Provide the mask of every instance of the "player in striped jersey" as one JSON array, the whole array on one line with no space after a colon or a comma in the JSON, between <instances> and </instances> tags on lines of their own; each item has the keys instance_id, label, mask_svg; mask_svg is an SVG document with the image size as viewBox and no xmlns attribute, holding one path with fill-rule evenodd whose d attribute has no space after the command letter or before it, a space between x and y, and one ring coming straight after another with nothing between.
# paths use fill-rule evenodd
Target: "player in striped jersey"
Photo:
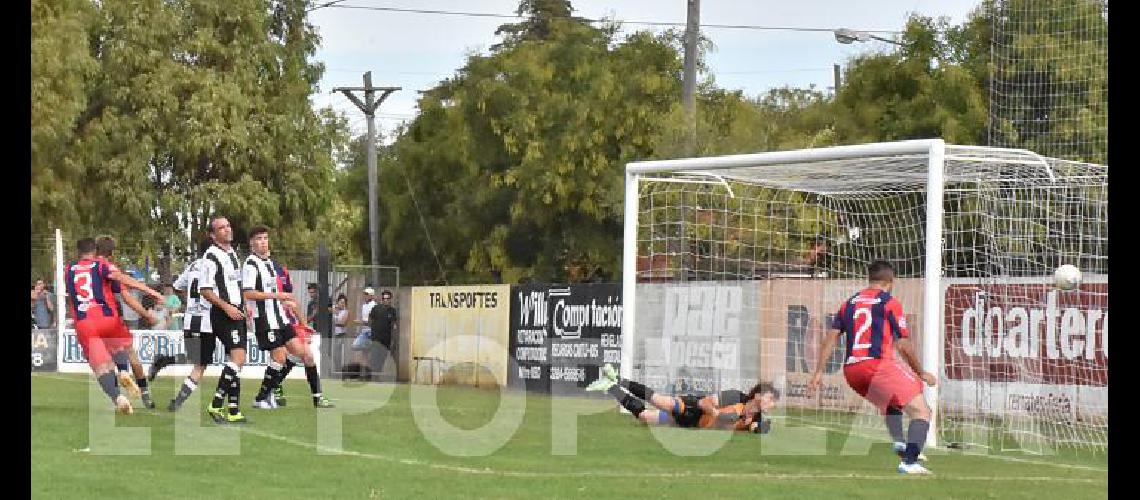
<instances>
[{"instance_id":1,"label":"player in striped jersey","mask_svg":"<svg viewBox=\"0 0 1140 500\"><path fill-rule=\"evenodd\" d=\"M244 423L248 421L239 408L241 382L239 374L246 357L246 344L247 340L246 317L242 311L241 264L232 246L233 230L227 218L213 215L210 220L209 233L213 242L203 255L201 262L199 290L202 296L209 304L208 312L202 315L201 330L212 332L226 349L228 359L222 371L214 397L206 412L218 423ZM223 406L228 405L228 413Z\"/></svg>"},{"instance_id":2,"label":"player in striped jersey","mask_svg":"<svg viewBox=\"0 0 1140 500\"><path fill-rule=\"evenodd\" d=\"M763 415L774 407L780 396L779 391L768 383L758 383L746 394L736 390L726 390L716 394L700 397L692 395L670 396L655 393L652 389L640 383L620 377L610 364L605 364L599 379L587 387L587 391L605 391L612 396L637 419L648 425L669 425L686 428L715 429L767 433L770 428L770 420L764 420ZM646 401L655 408L646 408Z\"/></svg>"},{"instance_id":3,"label":"player in striped jersey","mask_svg":"<svg viewBox=\"0 0 1140 500\"><path fill-rule=\"evenodd\" d=\"M300 314L298 305L295 301L286 303L286 315L294 334L301 344L307 348L311 345L312 334L316 332L310 326L306 324L304 315ZM273 260L275 268L279 290L292 295L294 289L293 284L287 268L278 261ZM287 353L285 362L279 374L279 379L284 380L293 368L298 365L304 365L304 359L291 353ZM286 406L287 401L280 382L274 388L269 402L274 406Z\"/></svg>"},{"instance_id":4,"label":"player in striped jersey","mask_svg":"<svg viewBox=\"0 0 1140 500\"><path fill-rule=\"evenodd\" d=\"M319 376L313 356L307 345L297 339L289 319L288 310L296 307L295 300L291 294L279 290L277 267L270 257L268 227L258 226L250 230L250 247L252 254L246 259L242 272L243 293L245 300L252 302L255 331L260 349L271 352L271 359L265 371L263 382L254 403L257 408L270 409L274 407L270 399L271 391L282 382L281 374L287 351L301 357L306 367L306 374L313 397L314 406L323 408L332 407L332 403L322 395Z\"/></svg>"},{"instance_id":5,"label":"player in striped jersey","mask_svg":"<svg viewBox=\"0 0 1140 500\"><path fill-rule=\"evenodd\" d=\"M200 257L188 265L173 283L173 287L177 290L184 291L186 295L186 305L183 326L184 347L187 359L193 366L176 396L167 407L168 411L177 411L198 387L206 368L212 361L216 344L216 337L213 332L203 327L203 323L208 323L209 304L202 296L200 287L202 270L204 266ZM164 356L152 365L150 376L151 381L162 368L177 361L171 356ZM199 245L199 255L203 255L213 243L211 239L206 239Z\"/></svg>"},{"instance_id":6,"label":"player in striped jersey","mask_svg":"<svg viewBox=\"0 0 1140 500\"><path fill-rule=\"evenodd\" d=\"M915 352L900 302L890 294L895 276L894 268L886 261L874 261L868 267L869 286L854 295L842 304L833 322L831 331L822 339L820 355L808 387L809 395L817 389L822 379L822 369L840 335L846 335L846 359L843 373L849 386L860 395L875 405L883 414L896 451L903 460L896 469L903 474L931 474L920 464L922 447L926 440L931 413L922 393L923 382L933 387L938 381L933 374L924 371ZM905 442L902 427L902 416L904 412L911 418ZM895 345L909 367L901 364L895 354Z\"/></svg>"}]
</instances>

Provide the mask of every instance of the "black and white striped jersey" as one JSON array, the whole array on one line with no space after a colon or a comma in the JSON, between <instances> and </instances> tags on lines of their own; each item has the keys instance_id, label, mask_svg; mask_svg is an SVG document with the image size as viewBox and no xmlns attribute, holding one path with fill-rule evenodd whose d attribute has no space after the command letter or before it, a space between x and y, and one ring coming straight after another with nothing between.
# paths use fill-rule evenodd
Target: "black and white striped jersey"
<instances>
[{"instance_id":1,"label":"black and white striped jersey","mask_svg":"<svg viewBox=\"0 0 1140 500\"><path fill-rule=\"evenodd\" d=\"M276 268L271 258L262 258L252 253L245 261L242 271L242 282L243 290L249 290L271 294L279 292ZM250 300L254 304L253 316L255 331L262 332L281 329L288 325L289 321L282 301L275 299Z\"/></svg>"},{"instance_id":2,"label":"black and white striped jersey","mask_svg":"<svg viewBox=\"0 0 1140 500\"><path fill-rule=\"evenodd\" d=\"M224 301L241 310L243 303L241 280L241 264L232 247L228 250L224 250L216 245L211 245L200 260L202 265L200 289L212 289ZM212 310L213 305L209 304Z\"/></svg>"},{"instance_id":3,"label":"black and white striped jersey","mask_svg":"<svg viewBox=\"0 0 1140 500\"><path fill-rule=\"evenodd\" d=\"M199 333L212 333L212 327L209 315L211 304L200 294L202 269L205 267L201 258L188 265L173 283L173 288L186 292L186 304L183 321L184 330Z\"/></svg>"}]
</instances>

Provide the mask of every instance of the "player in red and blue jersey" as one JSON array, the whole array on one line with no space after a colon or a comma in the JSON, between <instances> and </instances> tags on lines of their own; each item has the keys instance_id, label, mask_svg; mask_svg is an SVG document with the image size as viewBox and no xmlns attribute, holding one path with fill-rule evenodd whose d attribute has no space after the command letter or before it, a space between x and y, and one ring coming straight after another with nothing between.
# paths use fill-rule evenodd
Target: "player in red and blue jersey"
<instances>
[{"instance_id":1,"label":"player in red and blue jersey","mask_svg":"<svg viewBox=\"0 0 1140 500\"><path fill-rule=\"evenodd\" d=\"M844 366L844 375L849 386L860 395L872 403L883 413L896 450L904 461L898 466L899 473L914 474L930 474L929 470L919 463L922 447L926 440L931 412L922 394L922 381L933 387L938 381L933 374L924 371L916 355L900 302L890 294L895 276L894 268L886 261L871 262L868 271L870 285L856 294L842 304L833 322L830 334L825 336L808 390L812 394L818 387L822 379L822 369L840 335L846 335L846 360ZM911 418L905 443L902 428L902 415L904 411ZM909 366L903 365L895 355L895 347Z\"/></svg>"},{"instance_id":2,"label":"player in red and blue jersey","mask_svg":"<svg viewBox=\"0 0 1140 500\"><path fill-rule=\"evenodd\" d=\"M113 274L119 275L119 280L115 281L116 289L108 291L112 294L116 294L148 324L156 324L156 318L140 304L138 300L130 293L121 293L117 286L120 282L124 285L144 292L159 300L166 300L160 293L121 271L112 261L116 242L111 236L98 236L96 240L96 258L102 260ZM126 359L117 359L116 363L119 373L120 384L127 388L131 395L140 398L147 409L154 409L155 405L151 397L145 372L133 344L133 337L120 314L120 328L115 335L129 343L124 350ZM133 374L127 373L128 365ZM118 301L112 301L116 306Z\"/></svg>"},{"instance_id":3,"label":"player in red and blue jersey","mask_svg":"<svg viewBox=\"0 0 1140 500\"><path fill-rule=\"evenodd\" d=\"M104 261L95 257L96 243L93 238L84 238L77 241L78 261L66 267L65 276L68 299L78 340L101 387L114 403L120 413L131 414L133 410L127 397L121 393L116 375L116 367L112 356L121 354L130 344L129 339L123 339L119 333L121 320L113 293L118 290L121 273L117 273Z\"/></svg>"}]
</instances>

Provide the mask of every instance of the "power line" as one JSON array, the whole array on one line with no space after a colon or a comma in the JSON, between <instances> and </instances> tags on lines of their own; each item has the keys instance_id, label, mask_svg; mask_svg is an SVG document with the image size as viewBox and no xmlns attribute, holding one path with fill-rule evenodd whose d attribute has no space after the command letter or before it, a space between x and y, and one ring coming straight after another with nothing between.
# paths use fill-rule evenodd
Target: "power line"
<instances>
[{"instance_id":1,"label":"power line","mask_svg":"<svg viewBox=\"0 0 1140 500\"><path fill-rule=\"evenodd\" d=\"M306 10L306 12L311 12L327 7L332 7L346 0L334 0L323 4Z\"/></svg>"},{"instance_id":2,"label":"power line","mask_svg":"<svg viewBox=\"0 0 1140 500\"><path fill-rule=\"evenodd\" d=\"M519 19L524 17L516 14L500 14L435 10L413 9L389 7L344 5L327 5L332 8L421 14L438 15L449 15L465 17L495 18L508 19ZM753 25L716 24L700 24L701 28L745 29L756 30L806 32L823 32L830 33L834 32L835 28L796 27ZM687 23L679 22L613 20L618 23L625 24L656 26L671 26L684 27ZM901 34L901 31L889 30L857 30L862 32L869 33ZM575 16L568 17L591 23L605 22L607 20L582 18Z\"/></svg>"}]
</instances>

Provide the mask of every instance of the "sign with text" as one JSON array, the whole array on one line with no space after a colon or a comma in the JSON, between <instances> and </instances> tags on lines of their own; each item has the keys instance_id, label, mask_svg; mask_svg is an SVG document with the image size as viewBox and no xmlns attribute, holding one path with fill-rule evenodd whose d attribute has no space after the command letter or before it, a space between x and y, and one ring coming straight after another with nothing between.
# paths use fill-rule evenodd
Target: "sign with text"
<instances>
[{"instance_id":1,"label":"sign with text","mask_svg":"<svg viewBox=\"0 0 1140 500\"><path fill-rule=\"evenodd\" d=\"M470 286L413 287L411 333L413 370L419 366L441 370L444 383L483 386L492 386L506 382L508 361L507 351L510 309L510 285L474 285ZM435 380L431 374L413 373L412 382ZM430 363L421 362L430 359Z\"/></svg>"},{"instance_id":2,"label":"sign with text","mask_svg":"<svg viewBox=\"0 0 1140 500\"><path fill-rule=\"evenodd\" d=\"M510 350L518 365L517 373L510 373L510 385L532 391L555 394L584 394L582 389L598 377L600 366L608 363L620 368L622 307L620 284L586 284L560 285L529 284L511 286Z\"/></svg>"},{"instance_id":3,"label":"sign with text","mask_svg":"<svg viewBox=\"0 0 1140 500\"><path fill-rule=\"evenodd\" d=\"M57 330L53 329L33 329L31 332L31 371L57 371Z\"/></svg>"}]
</instances>

